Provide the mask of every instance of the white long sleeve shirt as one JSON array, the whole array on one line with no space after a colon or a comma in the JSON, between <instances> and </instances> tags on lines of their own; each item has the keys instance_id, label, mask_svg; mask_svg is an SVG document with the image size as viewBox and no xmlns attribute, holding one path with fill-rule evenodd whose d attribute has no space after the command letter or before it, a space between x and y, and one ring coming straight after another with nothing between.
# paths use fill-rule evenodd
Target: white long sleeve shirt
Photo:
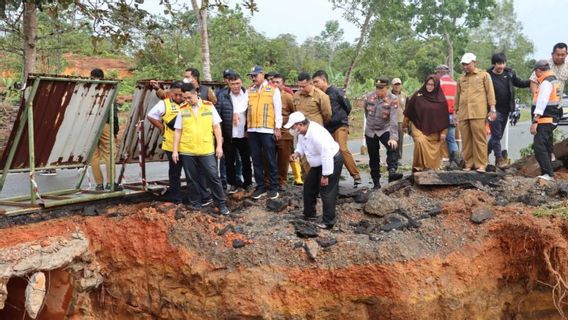
<instances>
[{"instance_id":1,"label":"white long sleeve shirt","mask_svg":"<svg viewBox=\"0 0 568 320\"><path fill-rule=\"evenodd\" d=\"M536 115L543 115L551 94L553 87L552 83L549 81L543 81L540 85L539 90L539 94L537 98L536 105L534 113Z\"/></svg>"},{"instance_id":2,"label":"white long sleeve shirt","mask_svg":"<svg viewBox=\"0 0 568 320\"><path fill-rule=\"evenodd\" d=\"M230 91L230 98L232 102L233 106L233 114L237 116L238 120L237 125L233 124L233 128L232 135L233 138L244 138L245 136L246 117L246 113L248 106L248 96L246 92L241 91L239 95L235 95Z\"/></svg>"},{"instance_id":3,"label":"white long sleeve shirt","mask_svg":"<svg viewBox=\"0 0 568 320\"><path fill-rule=\"evenodd\" d=\"M305 155L307 160L311 167L315 167L322 166L322 175L327 176L333 174L334 168L334 157L339 150L339 145L334 140L330 133L322 126L315 122L311 121L305 135L299 135L295 152L299 153L302 157Z\"/></svg>"}]
</instances>

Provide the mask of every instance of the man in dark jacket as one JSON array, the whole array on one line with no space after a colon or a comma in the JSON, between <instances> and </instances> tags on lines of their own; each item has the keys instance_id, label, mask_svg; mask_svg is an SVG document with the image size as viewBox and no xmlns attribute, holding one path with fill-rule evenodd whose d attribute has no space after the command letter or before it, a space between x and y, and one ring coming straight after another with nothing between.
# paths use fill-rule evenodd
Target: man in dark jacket
<instances>
[{"instance_id":1,"label":"man in dark jacket","mask_svg":"<svg viewBox=\"0 0 568 320\"><path fill-rule=\"evenodd\" d=\"M348 148L347 142L348 138L349 130L348 116L351 110L351 105L343 92L334 86L329 84L328 80L328 76L326 72L322 70L317 70L312 77L314 86L323 91L329 96L332 112L331 119L323 125L332 135L334 139L339 145L342 156L344 160L344 164L347 169L354 180L354 187L358 186L361 182L361 178L353 157Z\"/></svg>"},{"instance_id":2,"label":"man in dark jacket","mask_svg":"<svg viewBox=\"0 0 568 320\"><path fill-rule=\"evenodd\" d=\"M215 106L222 120L221 125L221 129L223 137L223 151L225 158L227 181L231 186L228 192L230 194L237 192L239 188L248 188L252 183L252 170L250 158L250 151L246 136L246 113L248 102L247 91L243 89L240 75L233 73L228 76L228 90L219 90L218 102ZM237 174L236 165L237 159L237 155L239 155L242 163L242 167L243 181Z\"/></svg>"},{"instance_id":3,"label":"man in dark jacket","mask_svg":"<svg viewBox=\"0 0 568 320\"><path fill-rule=\"evenodd\" d=\"M503 157L500 140L501 140L509 118L509 113L515 109L515 97L514 86L520 88L528 88L530 84L530 80L522 80L518 78L514 70L506 67L507 60L505 54L501 53L497 53L492 56L492 63L493 67L487 70L492 79L496 101L496 121L489 121L491 132L491 136L488 142L488 156L493 150L495 157L495 165L500 168L505 168L507 165L507 160Z\"/></svg>"}]
</instances>

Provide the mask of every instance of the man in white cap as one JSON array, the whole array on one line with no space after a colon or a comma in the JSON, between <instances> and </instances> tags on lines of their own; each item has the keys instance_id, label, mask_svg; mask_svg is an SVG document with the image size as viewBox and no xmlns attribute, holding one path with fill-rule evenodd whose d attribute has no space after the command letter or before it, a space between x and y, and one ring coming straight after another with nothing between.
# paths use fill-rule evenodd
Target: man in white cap
<instances>
[{"instance_id":1,"label":"man in white cap","mask_svg":"<svg viewBox=\"0 0 568 320\"><path fill-rule=\"evenodd\" d=\"M553 132L557 126L558 121L562 113L560 104L562 92L561 89L561 82L555 74L547 60L539 60L533 69L537 78L537 87L534 93L533 100L533 106L534 112L532 124L530 128L531 135L534 135L533 148L535 157L538 162L541 169L541 174L538 178L550 181L554 180L554 171L552 165L551 157L553 153Z\"/></svg>"},{"instance_id":2,"label":"man in white cap","mask_svg":"<svg viewBox=\"0 0 568 320\"><path fill-rule=\"evenodd\" d=\"M338 145L328 131L322 126L315 122L308 120L303 113L298 111L291 114L288 121L283 127L290 130L291 134L299 136L295 152L289 157L293 161L299 160L303 156L305 156L311 168L305 176L303 189L304 207L303 211L305 219L310 220L315 220L316 216L316 206L317 196L319 192L322 202L323 212L322 221L316 225L324 229L331 229L336 222L336 200L338 192L338 185L343 164L343 159Z\"/></svg>"},{"instance_id":3,"label":"man in white cap","mask_svg":"<svg viewBox=\"0 0 568 320\"><path fill-rule=\"evenodd\" d=\"M461 62L464 72L460 77L458 84L454 107L455 117L457 117L463 145L463 156L465 164L464 170L468 171L474 169L480 173L485 173L488 160L488 154L486 128L486 120L495 121L496 117L496 102L493 84L490 75L485 71L476 68L476 56L472 53L467 53L462 56Z\"/></svg>"}]
</instances>

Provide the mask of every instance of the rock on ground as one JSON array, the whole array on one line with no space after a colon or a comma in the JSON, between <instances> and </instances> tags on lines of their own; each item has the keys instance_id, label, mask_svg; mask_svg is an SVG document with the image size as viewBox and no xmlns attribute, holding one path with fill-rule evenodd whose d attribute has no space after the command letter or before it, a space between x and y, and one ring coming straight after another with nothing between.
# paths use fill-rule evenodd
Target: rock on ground
<instances>
[{"instance_id":1,"label":"rock on ground","mask_svg":"<svg viewBox=\"0 0 568 320\"><path fill-rule=\"evenodd\" d=\"M365 213L378 216L383 217L389 214L394 213L398 210L399 206L399 200L386 195L380 191L374 191L370 196L368 201L365 205L364 210Z\"/></svg>"},{"instance_id":2,"label":"rock on ground","mask_svg":"<svg viewBox=\"0 0 568 320\"><path fill-rule=\"evenodd\" d=\"M46 293L46 278L44 272L35 272L29 279L28 285L25 291L25 307L28 315L33 319L37 317L39 312L41 309Z\"/></svg>"}]
</instances>

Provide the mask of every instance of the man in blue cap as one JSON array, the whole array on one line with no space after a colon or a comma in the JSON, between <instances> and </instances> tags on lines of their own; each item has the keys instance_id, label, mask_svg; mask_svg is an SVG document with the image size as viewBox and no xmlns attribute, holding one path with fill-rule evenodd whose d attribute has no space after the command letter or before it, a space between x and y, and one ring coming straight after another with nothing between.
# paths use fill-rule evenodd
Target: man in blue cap
<instances>
[{"instance_id":1,"label":"man in blue cap","mask_svg":"<svg viewBox=\"0 0 568 320\"><path fill-rule=\"evenodd\" d=\"M268 197L274 199L279 196L278 189L279 189L277 165L276 152L276 141L280 139L281 134L280 129L282 126L282 106L280 90L275 86L267 82L264 77L263 68L260 66L254 66L248 74L253 82L253 84L248 90L247 133L253 165L256 184L256 189L251 197L254 199L261 199L268 191ZM265 157L268 165L268 176L270 179L270 186L265 186L264 179L263 156Z\"/></svg>"}]
</instances>

